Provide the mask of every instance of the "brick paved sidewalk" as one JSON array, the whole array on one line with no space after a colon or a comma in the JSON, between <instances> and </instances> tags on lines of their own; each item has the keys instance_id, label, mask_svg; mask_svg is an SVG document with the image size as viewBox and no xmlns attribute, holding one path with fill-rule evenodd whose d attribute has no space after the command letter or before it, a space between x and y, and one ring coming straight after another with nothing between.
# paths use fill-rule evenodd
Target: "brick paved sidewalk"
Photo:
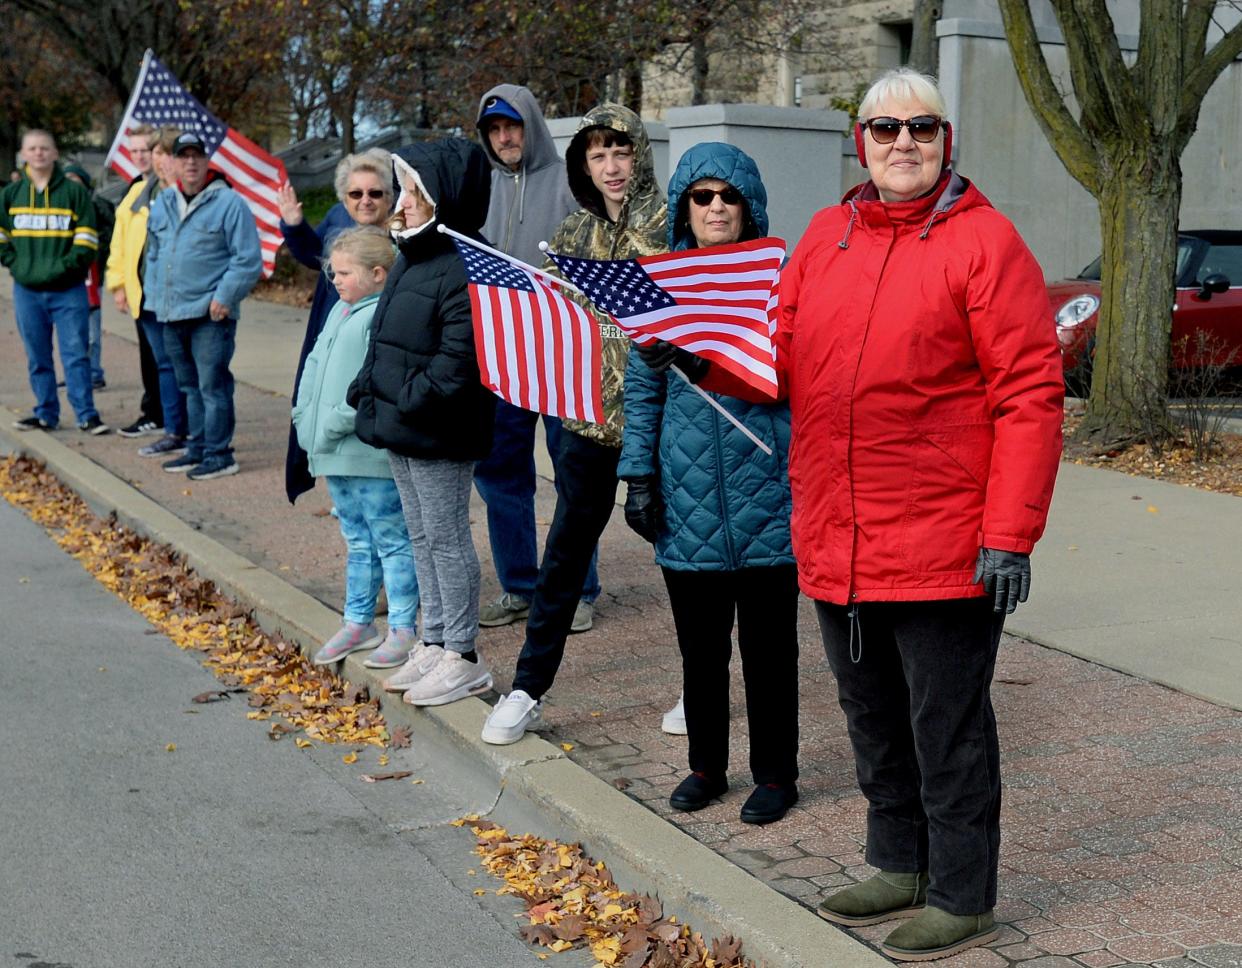
<instances>
[{"instance_id":1,"label":"brick paved sidewalk","mask_svg":"<svg viewBox=\"0 0 1242 968\"><path fill-rule=\"evenodd\" d=\"M1237 890L1242 854L1242 714L1006 636L1000 651L994 695L1001 736L1005 797L998 919L1005 924L997 943L938 963L950 968L1162 965L1242 966L1242 894ZM550 740L573 745L572 758L777 889L805 904L870 873L861 856L866 806L857 791L848 741L809 605L801 613L801 802L783 822L763 829L741 824L736 815L749 790L743 697L737 675L730 698L733 715L732 789L721 804L690 816L671 812L666 798L685 769L685 740L660 733L660 715L678 698L680 666L662 582L648 546L627 530L618 512L604 536L599 560L604 592L597 606L595 631L571 638L563 668L546 706ZM61 430L57 436L234 550L335 607L341 606L344 549L322 487L290 507L282 494L287 400L243 385L237 386L239 476L195 484L135 455L141 442ZM117 427L137 415L137 365L134 345L107 334L104 353L110 387L96 397L103 419ZM0 320L0 403L24 413L30 407L23 352L10 318ZM479 647L497 674L497 688L507 690L523 627L484 630ZM472 517L485 575L485 596L499 592L488 564L483 508L476 500ZM538 516L545 529L552 507L551 485L540 483ZM876 943L889 929L882 924L856 933Z\"/></svg>"}]
</instances>

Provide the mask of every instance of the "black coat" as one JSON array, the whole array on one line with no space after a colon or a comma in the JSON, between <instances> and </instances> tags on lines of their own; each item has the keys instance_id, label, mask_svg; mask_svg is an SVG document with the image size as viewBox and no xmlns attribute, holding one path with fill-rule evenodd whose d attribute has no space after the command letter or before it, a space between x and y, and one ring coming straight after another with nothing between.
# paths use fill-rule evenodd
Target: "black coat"
<instances>
[{"instance_id":1,"label":"black coat","mask_svg":"<svg viewBox=\"0 0 1242 968\"><path fill-rule=\"evenodd\" d=\"M370 343L363 365L349 391L348 402L357 409L356 430L360 440L406 457L474 461L488 457L492 443L495 397L480 381L474 343L471 307L464 266L450 238L429 227L399 244L399 254L373 317ZM490 188L490 164L481 148L460 138L402 147L396 154L417 172L436 204L436 220L459 232L477 237L486 215Z\"/></svg>"}]
</instances>

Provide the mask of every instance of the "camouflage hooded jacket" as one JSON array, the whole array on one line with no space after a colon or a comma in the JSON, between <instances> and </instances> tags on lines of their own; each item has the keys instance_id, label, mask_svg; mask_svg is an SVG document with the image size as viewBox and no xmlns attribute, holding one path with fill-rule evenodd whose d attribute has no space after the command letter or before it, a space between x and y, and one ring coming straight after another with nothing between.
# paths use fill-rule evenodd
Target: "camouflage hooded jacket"
<instances>
[{"instance_id":1,"label":"camouflage hooded jacket","mask_svg":"<svg viewBox=\"0 0 1242 968\"><path fill-rule=\"evenodd\" d=\"M597 106L585 115L565 154L570 189L583 208L564 219L550 241L551 252L595 259L624 259L666 252L666 198L655 180L653 156L648 136L640 118L624 106L609 103ZM622 447L624 377L630 342L616 325L596 316L603 336L601 386L605 422L601 425L566 419L564 427L606 446ZM586 130L604 126L628 135L634 146L634 168L617 221L609 220L603 199L586 172Z\"/></svg>"}]
</instances>

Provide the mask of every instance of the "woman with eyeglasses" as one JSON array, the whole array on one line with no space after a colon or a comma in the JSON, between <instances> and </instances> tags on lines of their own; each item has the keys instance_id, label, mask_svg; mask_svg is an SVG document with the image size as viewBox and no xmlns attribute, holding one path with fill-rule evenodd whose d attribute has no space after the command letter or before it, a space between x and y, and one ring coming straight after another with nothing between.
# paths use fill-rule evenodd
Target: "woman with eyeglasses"
<instances>
[{"instance_id":1,"label":"woman with eyeglasses","mask_svg":"<svg viewBox=\"0 0 1242 968\"><path fill-rule=\"evenodd\" d=\"M278 202L281 214L281 231L290 253L297 261L317 271L325 266L325 256L332 240L342 230L365 225L385 227L393 207L390 153L381 149L373 149L346 157L336 166L335 187L339 202L330 209L317 227L313 229L305 220L301 203L294 188L288 183L278 188ZM295 398L306 361L338 296L336 288L327 276L321 275L316 284L299 359L294 386ZM291 424L287 451L285 480L288 499L293 503L299 495L313 488L315 479L309 471L307 454L298 444L296 431Z\"/></svg>"},{"instance_id":2,"label":"woman with eyeglasses","mask_svg":"<svg viewBox=\"0 0 1242 968\"><path fill-rule=\"evenodd\" d=\"M668 343L632 348L625 378L623 446L618 476L628 481L625 521L654 546L667 588L683 661L683 694L690 773L671 794L674 810L697 811L727 792L730 713L729 670L735 621L745 690L753 790L741 808L741 820L759 825L780 820L797 800L798 692L797 575L790 543L790 496L787 469L790 417L788 404L753 404L722 396L719 401L772 448L766 455L667 367L680 356ZM668 239L672 251L719 246L767 235L767 194L754 161L739 149L719 142L695 145L680 159L669 188Z\"/></svg>"},{"instance_id":3,"label":"woman with eyeglasses","mask_svg":"<svg viewBox=\"0 0 1242 968\"><path fill-rule=\"evenodd\" d=\"M872 878L827 897L819 906L821 916L848 927L909 918L886 937L881 951L896 960L931 960L994 940L1001 802L999 743L989 690L1005 616L1028 596L1032 547L1043 532L1061 449L1062 385L1058 350L1040 268L1014 228L969 181L949 168L951 131L942 94L933 79L902 68L885 74L865 93L855 131L859 158L871 177L837 204L817 212L782 274L777 341L778 369L792 405L793 539L802 591L815 601L827 658L836 678L868 813L866 862L879 871ZM722 390L725 376L715 367L701 385Z\"/></svg>"}]
</instances>

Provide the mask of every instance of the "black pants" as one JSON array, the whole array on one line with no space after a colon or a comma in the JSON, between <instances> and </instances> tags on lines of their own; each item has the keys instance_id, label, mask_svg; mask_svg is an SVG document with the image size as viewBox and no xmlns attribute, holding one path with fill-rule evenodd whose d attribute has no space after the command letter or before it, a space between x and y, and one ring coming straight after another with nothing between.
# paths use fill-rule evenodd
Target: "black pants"
<instances>
[{"instance_id":1,"label":"black pants","mask_svg":"<svg viewBox=\"0 0 1242 968\"><path fill-rule=\"evenodd\" d=\"M141 317L135 320L140 358L140 375L143 392L140 403L140 414L144 420L153 422L163 428L164 418L160 389L158 366L145 333Z\"/></svg>"},{"instance_id":2,"label":"black pants","mask_svg":"<svg viewBox=\"0 0 1242 968\"><path fill-rule=\"evenodd\" d=\"M690 770L720 776L727 772L730 721L728 691L735 614L746 699L751 771L755 784L790 783L797 779L798 714L797 567L791 564L726 571L680 571L663 568L683 660L684 704L687 725Z\"/></svg>"},{"instance_id":3,"label":"black pants","mask_svg":"<svg viewBox=\"0 0 1242 968\"><path fill-rule=\"evenodd\" d=\"M595 548L607 524L615 504L620 449L601 445L570 431L562 433L562 446L556 462L557 503L544 551L527 622L525 643L519 656L512 688L521 690L539 700L551 686L563 657L565 644Z\"/></svg>"},{"instance_id":4,"label":"black pants","mask_svg":"<svg viewBox=\"0 0 1242 968\"><path fill-rule=\"evenodd\" d=\"M956 915L975 915L995 907L1000 830L1001 789L998 734L989 692L1005 614L994 614L990 597L946 601L860 604L854 619L846 607L816 602L826 655L838 682L839 696L854 750L859 785L868 802L867 863L892 872L930 871L929 903Z\"/></svg>"}]
</instances>

